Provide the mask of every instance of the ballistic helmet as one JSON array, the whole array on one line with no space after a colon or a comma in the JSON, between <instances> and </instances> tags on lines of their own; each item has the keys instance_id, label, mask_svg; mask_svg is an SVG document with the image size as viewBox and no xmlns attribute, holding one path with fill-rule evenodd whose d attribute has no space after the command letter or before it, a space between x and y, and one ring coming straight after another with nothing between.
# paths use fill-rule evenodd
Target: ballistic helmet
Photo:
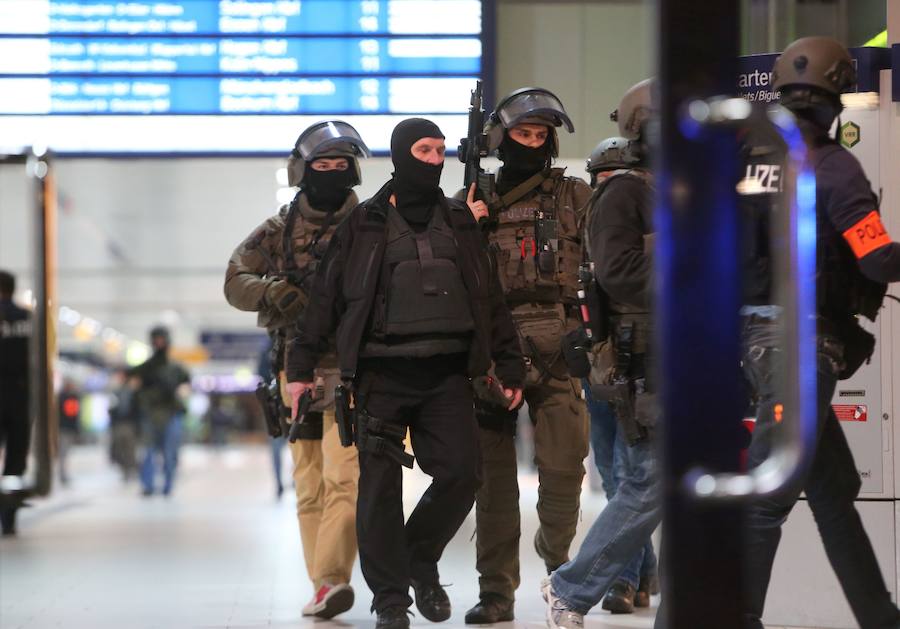
<instances>
[{"instance_id":1,"label":"ballistic helmet","mask_svg":"<svg viewBox=\"0 0 900 629\"><path fill-rule=\"evenodd\" d=\"M628 168L636 164L638 160L631 147L631 142L622 137L611 137L602 141L595 147L586 163L586 172L593 174L600 171Z\"/></svg>"},{"instance_id":2,"label":"ballistic helmet","mask_svg":"<svg viewBox=\"0 0 900 629\"><path fill-rule=\"evenodd\" d=\"M361 175L358 160L359 156L368 157L372 154L354 127L347 123L339 120L331 120L317 123L306 129L297 140L288 161L288 183L290 187L300 186L305 172L306 164L320 158L334 158L343 157L347 159L350 167L355 175L353 186L361 184Z\"/></svg>"},{"instance_id":3,"label":"ballistic helmet","mask_svg":"<svg viewBox=\"0 0 900 629\"><path fill-rule=\"evenodd\" d=\"M776 91L795 86L803 88L817 88L833 95L837 96L856 83L857 76L852 59L847 49L837 41L828 37L815 36L799 39L788 46L775 62L773 73L773 84Z\"/></svg>"},{"instance_id":4,"label":"ballistic helmet","mask_svg":"<svg viewBox=\"0 0 900 629\"><path fill-rule=\"evenodd\" d=\"M565 126L569 133L574 132L574 126L559 99L550 91L542 88L526 87L517 90L503 98L490 115L483 131L488 135L490 151L495 151L499 146L507 130L519 124L535 124L547 126L549 130L550 157L558 157L558 139L555 127Z\"/></svg>"},{"instance_id":5,"label":"ballistic helmet","mask_svg":"<svg viewBox=\"0 0 900 629\"><path fill-rule=\"evenodd\" d=\"M655 79L646 79L629 88L624 95L617 109L610 114L610 119L618 123L618 128L620 135L628 140L636 140L640 138L643 124L648 120L656 116L658 111L655 101Z\"/></svg>"}]
</instances>

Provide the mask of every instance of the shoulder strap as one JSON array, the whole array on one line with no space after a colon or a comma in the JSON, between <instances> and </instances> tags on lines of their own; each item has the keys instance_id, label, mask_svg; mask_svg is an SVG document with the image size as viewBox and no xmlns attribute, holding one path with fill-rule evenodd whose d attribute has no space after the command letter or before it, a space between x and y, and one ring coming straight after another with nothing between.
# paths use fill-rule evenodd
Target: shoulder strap
<instances>
[{"instance_id":1,"label":"shoulder strap","mask_svg":"<svg viewBox=\"0 0 900 629\"><path fill-rule=\"evenodd\" d=\"M292 241L293 233L299 211L299 200L302 190L296 194L291 203L286 216L284 230L282 234L282 255L285 267L284 270L289 276L298 269L293 254L293 243Z\"/></svg>"},{"instance_id":2,"label":"shoulder strap","mask_svg":"<svg viewBox=\"0 0 900 629\"><path fill-rule=\"evenodd\" d=\"M489 205L489 211L494 212L506 208L518 201L528 193L540 185L551 176L553 171L549 169L544 169L530 177L503 195L495 202Z\"/></svg>"}]
</instances>

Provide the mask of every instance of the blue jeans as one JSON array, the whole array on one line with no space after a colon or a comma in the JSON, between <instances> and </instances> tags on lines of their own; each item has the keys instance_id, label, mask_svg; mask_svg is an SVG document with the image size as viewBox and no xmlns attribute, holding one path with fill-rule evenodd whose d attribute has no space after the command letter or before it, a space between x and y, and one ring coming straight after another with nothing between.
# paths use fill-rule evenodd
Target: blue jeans
<instances>
[{"instance_id":1,"label":"blue jeans","mask_svg":"<svg viewBox=\"0 0 900 629\"><path fill-rule=\"evenodd\" d=\"M151 425L145 427L150 433L146 447L140 475L144 492L151 495L155 490L156 462L157 455L161 455L164 478L163 495L170 495L173 486L178 457L178 450L180 446L182 435L183 416L176 413L165 425L160 427Z\"/></svg>"},{"instance_id":2,"label":"blue jeans","mask_svg":"<svg viewBox=\"0 0 900 629\"><path fill-rule=\"evenodd\" d=\"M900 625L900 612L891 601L871 545L854 504L861 486L856 466L842 429L830 405L843 361L843 345L836 337L820 333L817 340L817 386L818 434L812 461L800 483L780 495L755 502L748 509L746 593L744 615L744 629L762 629L761 620L773 562L781 536L781 527L797 500L801 491L805 492L829 560L861 629L895 628ZM777 387L782 359L777 326L773 320L750 317L745 320L743 333L744 371L752 392L758 397L758 417L749 454L751 468L766 459L780 427L774 420L774 406L777 402Z\"/></svg>"},{"instance_id":3,"label":"blue jeans","mask_svg":"<svg viewBox=\"0 0 900 629\"><path fill-rule=\"evenodd\" d=\"M286 440L284 436L270 439L270 444L274 475L277 493L280 496L283 490L282 473L282 453Z\"/></svg>"},{"instance_id":4,"label":"blue jeans","mask_svg":"<svg viewBox=\"0 0 900 629\"><path fill-rule=\"evenodd\" d=\"M613 409L607 401L593 399L588 379L583 379L582 383L590 418L590 440L596 466L600 474L603 488L608 501L615 496L619 483L619 479L629 472L625 468L623 453L628 446L617 439L618 425ZM653 547L652 540L648 538L646 543L620 575L619 580L637 588L641 577L654 576L657 571L657 558Z\"/></svg>"},{"instance_id":5,"label":"blue jeans","mask_svg":"<svg viewBox=\"0 0 900 629\"><path fill-rule=\"evenodd\" d=\"M588 532L576 556L553 573L551 579L554 592L565 601L570 608L584 615L600 602L606 592L635 560L660 522L662 515L655 446L649 439L628 447L620 431L616 438L616 446L622 451L619 480L617 491Z\"/></svg>"}]
</instances>

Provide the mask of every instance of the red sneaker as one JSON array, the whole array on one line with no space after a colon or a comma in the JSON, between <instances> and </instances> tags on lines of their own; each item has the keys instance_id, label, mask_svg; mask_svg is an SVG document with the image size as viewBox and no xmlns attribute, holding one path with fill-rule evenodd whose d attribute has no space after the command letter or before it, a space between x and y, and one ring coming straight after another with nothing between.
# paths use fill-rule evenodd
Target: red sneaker
<instances>
[{"instance_id":1,"label":"red sneaker","mask_svg":"<svg viewBox=\"0 0 900 629\"><path fill-rule=\"evenodd\" d=\"M352 608L354 601L354 593L352 587L348 584L340 584L336 585L324 584L319 589L314 597L302 610L302 615L329 619Z\"/></svg>"}]
</instances>

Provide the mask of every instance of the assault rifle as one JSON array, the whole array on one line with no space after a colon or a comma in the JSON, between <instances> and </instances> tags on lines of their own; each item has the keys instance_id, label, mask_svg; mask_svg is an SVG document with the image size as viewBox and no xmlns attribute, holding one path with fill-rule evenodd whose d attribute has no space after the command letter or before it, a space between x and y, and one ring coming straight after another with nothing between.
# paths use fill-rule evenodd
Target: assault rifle
<instances>
[{"instance_id":1,"label":"assault rifle","mask_svg":"<svg viewBox=\"0 0 900 629\"><path fill-rule=\"evenodd\" d=\"M471 93L467 137L461 139L458 149L458 159L465 164L464 173L464 192L467 196L472 183L476 184L475 199L484 201L489 207L494 191L495 175L481 168L480 160L488 155L490 151L488 135L484 133L484 113L481 81L476 81L476 87ZM492 210L490 217L483 218L479 221L483 226L489 228L496 225L497 219Z\"/></svg>"}]
</instances>

